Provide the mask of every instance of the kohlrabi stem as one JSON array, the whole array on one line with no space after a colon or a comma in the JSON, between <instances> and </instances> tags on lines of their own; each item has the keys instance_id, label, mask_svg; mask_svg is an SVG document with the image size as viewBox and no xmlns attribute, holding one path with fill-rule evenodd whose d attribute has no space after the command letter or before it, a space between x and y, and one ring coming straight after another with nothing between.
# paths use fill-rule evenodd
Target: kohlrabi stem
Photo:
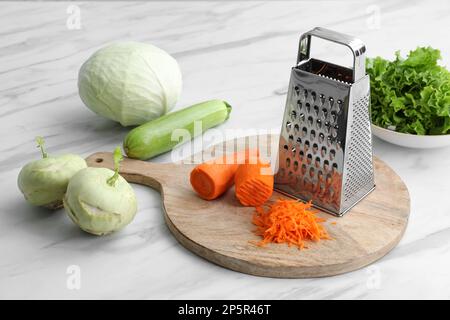
<instances>
[{"instance_id":1,"label":"kohlrabi stem","mask_svg":"<svg viewBox=\"0 0 450 320\"><path fill-rule=\"evenodd\" d=\"M109 185L114 187L117 180L119 176L120 163L123 159L123 156L120 148L118 145L114 151L113 157L114 161L114 175L109 178L108 178L107 182Z\"/></svg>"},{"instance_id":2,"label":"kohlrabi stem","mask_svg":"<svg viewBox=\"0 0 450 320\"><path fill-rule=\"evenodd\" d=\"M40 148L41 152L43 158L47 158L48 156L48 155L45 151L44 144L45 146L45 142L44 140L41 136L37 136L39 137L36 137L37 147Z\"/></svg>"}]
</instances>

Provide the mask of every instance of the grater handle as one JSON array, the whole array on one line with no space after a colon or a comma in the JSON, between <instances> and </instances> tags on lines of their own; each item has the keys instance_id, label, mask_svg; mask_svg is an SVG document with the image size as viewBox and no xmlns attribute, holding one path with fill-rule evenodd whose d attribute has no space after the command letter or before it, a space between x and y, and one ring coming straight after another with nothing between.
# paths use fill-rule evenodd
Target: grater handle
<instances>
[{"instance_id":1,"label":"grater handle","mask_svg":"<svg viewBox=\"0 0 450 320\"><path fill-rule=\"evenodd\" d=\"M301 62L310 58L310 54L311 38L312 36L344 45L351 49L353 54L353 82L357 81L365 76L365 55L366 49L364 43L360 40L351 36L327 29L319 27L317 27L303 34L300 38L299 49L297 61L297 65Z\"/></svg>"}]
</instances>

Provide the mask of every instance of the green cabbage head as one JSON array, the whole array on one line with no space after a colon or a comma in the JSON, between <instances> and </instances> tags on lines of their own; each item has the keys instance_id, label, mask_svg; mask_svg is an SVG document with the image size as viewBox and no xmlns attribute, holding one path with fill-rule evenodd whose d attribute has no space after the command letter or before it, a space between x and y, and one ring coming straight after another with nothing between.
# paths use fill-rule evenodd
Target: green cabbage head
<instances>
[{"instance_id":1,"label":"green cabbage head","mask_svg":"<svg viewBox=\"0 0 450 320\"><path fill-rule=\"evenodd\" d=\"M106 168L95 168L89 167L80 171L70 180L64 200L64 206L68 215L82 230L95 235L103 235L111 233L124 227L132 221L137 211L137 202L135 194L129 183L119 174L113 186L107 182L116 172Z\"/></svg>"},{"instance_id":2,"label":"green cabbage head","mask_svg":"<svg viewBox=\"0 0 450 320\"><path fill-rule=\"evenodd\" d=\"M79 95L86 106L99 115L118 122L124 126L140 125L163 115L174 107L180 95L182 86L182 78L180 69L176 60L163 50L149 44L137 42L120 42L103 47L92 55L82 66L79 72L78 81Z\"/></svg>"}]
</instances>

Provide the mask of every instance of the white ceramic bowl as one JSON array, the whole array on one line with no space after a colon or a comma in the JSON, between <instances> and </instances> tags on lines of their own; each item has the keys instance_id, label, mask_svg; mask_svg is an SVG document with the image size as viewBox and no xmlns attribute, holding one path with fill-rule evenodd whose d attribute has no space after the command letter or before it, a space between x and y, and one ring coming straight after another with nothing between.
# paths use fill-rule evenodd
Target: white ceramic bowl
<instances>
[{"instance_id":1,"label":"white ceramic bowl","mask_svg":"<svg viewBox=\"0 0 450 320\"><path fill-rule=\"evenodd\" d=\"M441 147L450 146L450 134L442 135L417 135L411 134L401 133L386 129L380 127L372 124L372 133L379 138L386 141L400 146L412 148L422 148L426 149L431 148L437 148Z\"/></svg>"}]
</instances>

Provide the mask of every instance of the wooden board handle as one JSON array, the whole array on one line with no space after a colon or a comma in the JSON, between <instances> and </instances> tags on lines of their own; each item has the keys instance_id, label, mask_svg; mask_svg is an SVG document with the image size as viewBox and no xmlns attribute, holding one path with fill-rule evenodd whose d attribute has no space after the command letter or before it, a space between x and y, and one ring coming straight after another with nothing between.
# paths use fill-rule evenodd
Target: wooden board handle
<instances>
[{"instance_id":1,"label":"wooden board handle","mask_svg":"<svg viewBox=\"0 0 450 320\"><path fill-rule=\"evenodd\" d=\"M132 159L125 157L121 163L119 172L128 182L145 185L155 189L161 192L164 184L166 184L168 173L175 164L165 163L155 163ZM110 152L98 152L87 157L86 161L89 167L103 167L113 170L114 166L113 161L113 154Z\"/></svg>"}]
</instances>

